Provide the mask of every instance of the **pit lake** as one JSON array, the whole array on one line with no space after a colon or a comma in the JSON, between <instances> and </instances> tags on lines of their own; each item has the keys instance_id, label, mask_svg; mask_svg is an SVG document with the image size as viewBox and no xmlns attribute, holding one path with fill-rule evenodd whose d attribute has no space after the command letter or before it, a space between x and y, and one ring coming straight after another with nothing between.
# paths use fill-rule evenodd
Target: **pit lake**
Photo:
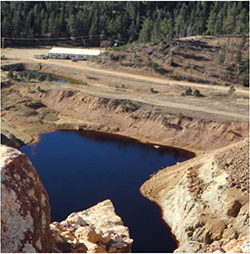
<instances>
[{"instance_id":1,"label":"pit lake","mask_svg":"<svg viewBox=\"0 0 250 254\"><path fill-rule=\"evenodd\" d=\"M114 205L116 214L122 218L124 225L129 228L130 236L134 241L132 247L132 252L155 253L160 253L173 252L177 245L169 229L162 219L161 211L159 207L142 196L139 191L140 186L155 172L167 166L171 166L188 158L180 155L177 150L171 150L161 147L157 149L152 145L139 143L131 139L118 136L94 132L82 131L67 131L57 130L57 131L40 135L41 140L40 143L22 146L19 150L28 156L39 175L48 193L51 207L51 221L63 221L70 213L84 210L106 199L110 199Z\"/></svg>"}]
</instances>

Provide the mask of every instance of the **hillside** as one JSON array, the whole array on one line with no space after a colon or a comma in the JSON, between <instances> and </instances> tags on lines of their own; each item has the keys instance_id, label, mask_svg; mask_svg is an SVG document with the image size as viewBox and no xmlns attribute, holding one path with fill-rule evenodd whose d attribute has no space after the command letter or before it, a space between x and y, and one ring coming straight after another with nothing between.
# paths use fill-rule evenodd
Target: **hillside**
<instances>
[{"instance_id":1,"label":"hillside","mask_svg":"<svg viewBox=\"0 0 250 254\"><path fill-rule=\"evenodd\" d=\"M234 85L248 86L249 80L249 38L243 37L233 37L195 36L176 40L171 43L161 43L157 45L149 44L134 44L116 48L107 51L102 57L101 62L103 66L118 70L129 71L129 72L145 74L153 76L161 76L167 79L182 80L193 82L227 86Z\"/></svg>"}]
</instances>

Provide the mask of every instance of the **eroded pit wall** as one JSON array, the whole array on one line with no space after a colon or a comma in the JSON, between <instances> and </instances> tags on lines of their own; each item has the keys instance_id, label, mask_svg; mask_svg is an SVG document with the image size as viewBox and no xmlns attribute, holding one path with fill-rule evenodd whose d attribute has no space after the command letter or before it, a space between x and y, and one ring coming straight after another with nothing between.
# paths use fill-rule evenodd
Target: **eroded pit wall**
<instances>
[{"instance_id":1,"label":"eroded pit wall","mask_svg":"<svg viewBox=\"0 0 250 254\"><path fill-rule=\"evenodd\" d=\"M249 172L249 138L237 143L204 155L199 156L190 160L165 169L161 170L149 180L143 184L140 190L143 195L149 199L157 203L162 207L164 220L169 224L179 243L179 247L175 252L179 253L186 252L192 253L197 252L211 252L220 246L227 245L231 240L244 239L244 243L249 241ZM249 245L246 253L249 253Z\"/></svg>"}]
</instances>

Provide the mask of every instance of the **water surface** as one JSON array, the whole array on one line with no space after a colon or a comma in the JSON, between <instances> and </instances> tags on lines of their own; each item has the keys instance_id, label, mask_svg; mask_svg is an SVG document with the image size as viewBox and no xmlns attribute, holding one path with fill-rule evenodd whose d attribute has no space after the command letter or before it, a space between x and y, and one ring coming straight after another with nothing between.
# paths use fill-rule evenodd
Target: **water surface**
<instances>
[{"instance_id":1,"label":"water surface","mask_svg":"<svg viewBox=\"0 0 250 254\"><path fill-rule=\"evenodd\" d=\"M159 207L142 196L139 192L139 188L150 176L154 172L164 167L172 165L178 162L186 160L185 157L178 155L177 151L172 151L161 148L157 149L151 145L143 144L130 139L116 136L99 133L82 131L56 131L41 135L41 141L37 144L22 147L19 149L29 157L40 176L49 196L51 208L51 217L52 221L62 221L71 213L86 209L106 199L110 199L113 203L117 214L121 217L125 225L129 227L130 235L134 242L132 248L132 252L172 252L176 248L176 244L168 228L161 218L161 212Z\"/></svg>"}]
</instances>

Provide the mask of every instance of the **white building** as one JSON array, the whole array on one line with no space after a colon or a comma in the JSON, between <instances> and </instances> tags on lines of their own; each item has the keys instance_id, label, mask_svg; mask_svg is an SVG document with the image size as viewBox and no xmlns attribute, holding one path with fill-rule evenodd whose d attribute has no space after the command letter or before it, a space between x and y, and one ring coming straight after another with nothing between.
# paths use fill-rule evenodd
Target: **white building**
<instances>
[{"instance_id":1,"label":"white building","mask_svg":"<svg viewBox=\"0 0 250 254\"><path fill-rule=\"evenodd\" d=\"M101 51L99 50L82 49L70 48L57 48L53 47L49 52L49 58L56 59L73 59L82 60L86 60L93 56L97 56L100 55Z\"/></svg>"}]
</instances>

